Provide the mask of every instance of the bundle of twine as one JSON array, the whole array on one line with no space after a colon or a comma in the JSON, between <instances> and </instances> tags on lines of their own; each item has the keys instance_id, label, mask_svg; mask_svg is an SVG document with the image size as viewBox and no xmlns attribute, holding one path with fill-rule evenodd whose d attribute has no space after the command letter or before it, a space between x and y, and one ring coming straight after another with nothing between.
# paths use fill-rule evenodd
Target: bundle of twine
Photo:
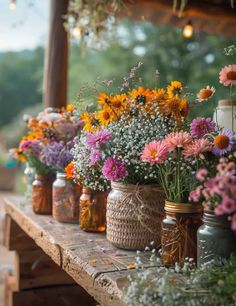
<instances>
[{"instance_id":1,"label":"bundle of twine","mask_svg":"<svg viewBox=\"0 0 236 306\"><path fill-rule=\"evenodd\" d=\"M156 246L159 246L161 241L161 225L164 214L164 202L165 198L164 193L161 187L157 185L125 185L121 183L116 183L112 182L112 192L108 195L107 206L107 239L117 247L125 249L136 250L140 250L150 245L151 242L154 242Z\"/></svg>"}]
</instances>

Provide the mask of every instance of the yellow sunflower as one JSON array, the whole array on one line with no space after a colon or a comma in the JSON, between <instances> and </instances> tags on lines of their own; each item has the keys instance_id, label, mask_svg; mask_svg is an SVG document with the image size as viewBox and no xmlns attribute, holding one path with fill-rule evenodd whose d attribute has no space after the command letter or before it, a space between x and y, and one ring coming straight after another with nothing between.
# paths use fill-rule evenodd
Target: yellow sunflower
<instances>
[{"instance_id":1,"label":"yellow sunflower","mask_svg":"<svg viewBox=\"0 0 236 306\"><path fill-rule=\"evenodd\" d=\"M117 116L119 116L126 108L127 110L128 104L128 99L126 94L118 94L113 97L111 101L111 107L114 111Z\"/></svg>"},{"instance_id":2,"label":"yellow sunflower","mask_svg":"<svg viewBox=\"0 0 236 306\"><path fill-rule=\"evenodd\" d=\"M98 121L99 119L100 124L105 126L112 122L113 121L117 119L117 117L112 109L111 109L107 107L103 108L102 110L98 111L97 115Z\"/></svg>"},{"instance_id":3,"label":"yellow sunflower","mask_svg":"<svg viewBox=\"0 0 236 306\"><path fill-rule=\"evenodd\" d=\"M98 105L100 105L104 107L104 106L108 106L110 105L113 98L113 96L111 95L107 95L106 93L102 92L100 92L98 96Z\"/></svg>"},{"instance_id":4,"label":"yellow sunflower","mask_svg":"<svg viewBox=\"0 0 236 306\"><path fill-rule=\"evenodd\" d=\"M177 95L178 96L183 90L183 86L181 82L177 81L172 81L170 85L167 86L167 92L169 96L169 97L173 97Z\"/></svg>"},{"instance_id":5,"label":"yellow sunflower","mask_svg":"<svg viewBox=\"0 0 236 306\"><path fill-rule=\"evenodd\" d=\"M159 88L161 89L156 89L152 91L154 96L157 100L162 100L167 98L168 96L163 88Z\"/></svg>"},{"instance_id":6,"label":"yellow sunflower","mask_svg":"<svg viewBox=\"0 0 236 306\"><path fill-rule=\"evenodd\" d=\"M130 92L129 93L130 97L134 100L136 106L139 110L143 111L148 114L151 114L155 112L155 107L153 103L155 98L153 93L151 89L145 88L142 86L141 85L138 89L134 89Z\"/></svg>"},{"instance_id":7,"label":"yellow sunflower","mask_svg":"<svg viewBox=\"0 0 236 306\"><path fill-rule=\"evenodd\" d=\"M91 113L85 112L80 117L83 122L84 122L84 126L83 128L84 130L89 132L92 133L97 132L95 131L99 130L99 122L97 118L95 113Z\"/></svg>"}]
</instances>

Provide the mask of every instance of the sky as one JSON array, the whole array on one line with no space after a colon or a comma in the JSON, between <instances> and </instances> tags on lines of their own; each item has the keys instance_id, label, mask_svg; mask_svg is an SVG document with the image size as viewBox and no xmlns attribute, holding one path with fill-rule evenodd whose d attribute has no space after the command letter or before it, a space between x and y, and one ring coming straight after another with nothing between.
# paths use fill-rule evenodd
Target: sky
<instances>
[{"instance_id":1,"label":"sky","mask_svg":"<svg viewBox=\"0 0 236 306\"><path fill-rule=\"evenodd\" d=\"M47 41L48 28L49 8L50 0L16 0L16 9L13 11L9 10L9 0L0 0L0 52L9 51L18 51L26 49L33 49L40 45L46 45Z\"/></svg>"}]
</instances>

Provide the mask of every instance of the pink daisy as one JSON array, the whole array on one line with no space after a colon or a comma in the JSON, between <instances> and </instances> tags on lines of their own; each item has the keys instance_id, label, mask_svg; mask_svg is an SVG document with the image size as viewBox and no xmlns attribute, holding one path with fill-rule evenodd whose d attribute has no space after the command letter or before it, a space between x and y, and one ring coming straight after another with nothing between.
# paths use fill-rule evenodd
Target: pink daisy
<instances>
[{"instance_id":1,"label":"pink daisy","mask_svg":"<svg viewBox=\"0 0 236 306\"><path fill-rule=\"evenodd\" d=\"M187 157L198 157L202 154L206 152L208 152L212 150L212 144L206 139L200 138L202 139L196 139L191 143L187 144L184 148L183 155Z\"/></svg>"},{"instance_id":2,"label":"pink daisy","mask_svg":"<svg viewBox=\"0 0 236 306\"><path fill-rule=\"evenodd\" d=\"M182 148L189 144L192 140L192 138L190 134L186 132L182 131L178 132L174 132L169 134L165 137L164 142L169 151L172 151L176 149L177 148Z\"/></svg>"},{"instance_id":3,"label":"pink daisy","mask_svg":"<svg viewBox=\"0 0 236 306\"><path fill-rule=\"evenodd\" d=\"M147 144L146 144L141 154L141 160L145 162L148 162L152 165L156 164L155 163L159 164L165 160L166 160L168 152L167 148L164 142L162 141L153 141Z\"/></svg>"},{"instance_id":4,"label":"pink daisy","mask_svg":"<svg viewBox=\"0 0 236 306\"><path fill-rule=\"evenodd\" d=\"M235 85L236 85L236 65L234 64L226 66L220 70L219 79L220 83L224 85L224 86Z\"/></svg>"}]
</instances>

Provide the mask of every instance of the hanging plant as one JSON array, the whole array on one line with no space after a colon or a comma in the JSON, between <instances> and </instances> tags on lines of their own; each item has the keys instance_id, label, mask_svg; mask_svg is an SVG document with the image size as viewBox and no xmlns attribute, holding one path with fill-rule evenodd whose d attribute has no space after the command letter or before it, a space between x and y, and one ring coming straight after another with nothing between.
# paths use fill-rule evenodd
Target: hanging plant
<instances>
[{"instance_id":1,"label":"hanging plant","mask_svg":"<svg viewBox=\"0 0 236 306\"><path fill-rule=\"evenodd\" d=\"M82 45L96 45L100 40L103 33L107 31L115 24L116 18L115 19L116 14L121 8L123 4L123 0L70 0L67 14L65 17L66 21L65 26L68 32L73 36L80 38Z\"/></svg>"}]
</instances>

